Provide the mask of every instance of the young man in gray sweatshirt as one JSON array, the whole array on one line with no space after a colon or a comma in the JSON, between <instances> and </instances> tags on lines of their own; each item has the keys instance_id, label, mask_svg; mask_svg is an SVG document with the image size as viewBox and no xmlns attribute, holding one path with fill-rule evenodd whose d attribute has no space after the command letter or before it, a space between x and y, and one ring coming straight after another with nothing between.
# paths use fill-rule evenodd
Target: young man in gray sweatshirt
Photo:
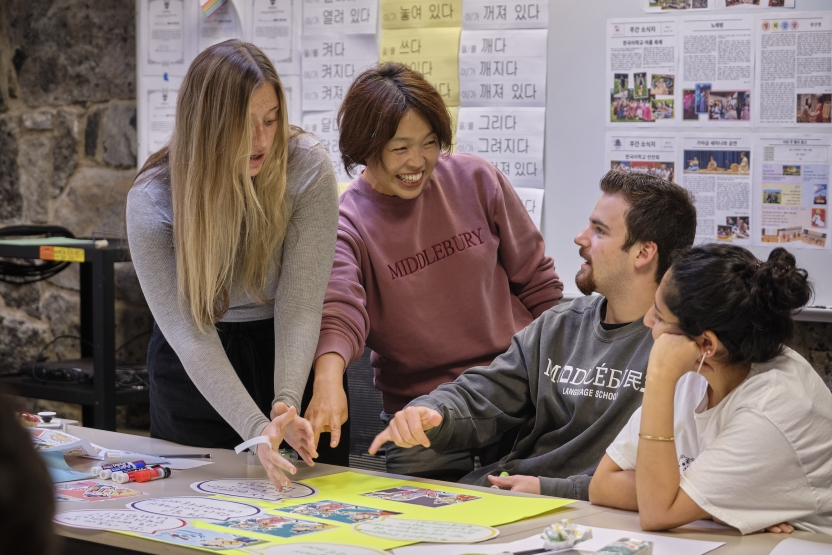
<instances>
[{"instance_id":1,"label":"young man in gray sweatshirt","mask_svg":"<svg viewBox=\"0 0 832 555\"><path fill-rule=\"evenodd\" d=\"M519 425L519 433L510 454L495 463L466 475L461 482L569 498L587 500L589 481L606 449L642 401L647 363L653 339L641 319L653 303L659 282L672 261L673 252L692 245L696 226L696 212L689 192L677 185L651 176L610 172L600 181L601 195L585 229L574 238L585 261L575 278L579 289L587 296L551 308L513 337L511 347L488 367L469 368L458 379L412 401L392 419L388 427L376 437L369 450L372 455L389 440L402 447L421 445L437 450L477 448ZM509 472L509 477L498 477L501 472Z\"/></svg>"}]
</instances>

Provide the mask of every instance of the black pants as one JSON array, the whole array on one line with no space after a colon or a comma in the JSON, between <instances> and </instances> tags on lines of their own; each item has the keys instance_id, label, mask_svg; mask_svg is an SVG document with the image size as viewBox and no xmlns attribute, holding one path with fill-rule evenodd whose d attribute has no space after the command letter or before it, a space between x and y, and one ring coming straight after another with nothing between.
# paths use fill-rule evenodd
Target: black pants
<instances>
[{"instance_id":1,"label":"black pants","mask_svg":"<svg viewBox=\"0 0 832 555\"><path fill-rule=\"evenodd\" d=\"M187 374L181 362L155 323L149 343L147 360L150 382L151 437L163 439L190 446L232 449L243 440L200 393ZM217 324L218 334L228 359L244 386L264 415L269 416L274 395L274 320L268 319L259 321ZM349 466L350 429L348 420L342 427L341 440L335 449L329 447L330 433L322 433L318 445L318 462ZM306 385L301 408L302 415L312 398L314 375L312 371ZM346 372L343 385L348 394Z\"/></svg>"}]
</instances>

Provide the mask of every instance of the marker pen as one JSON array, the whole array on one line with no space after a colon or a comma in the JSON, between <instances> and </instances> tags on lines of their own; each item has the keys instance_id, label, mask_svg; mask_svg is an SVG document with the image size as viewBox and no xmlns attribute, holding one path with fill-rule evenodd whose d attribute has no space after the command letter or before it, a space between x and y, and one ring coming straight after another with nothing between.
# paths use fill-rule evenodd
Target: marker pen
<instances>
[{"instance_id":1,"label":"marker pen","mask_svg":"<svg viewBox=\"0 0 832 555\"><path fill-rule=\"evenodd\" d=\"M148 467L144 461L139 460L139 461L120 463L113 463L92 467L90 471L93 475L98 475L100 479L109 479L114 472L139 470Z\"/></svg>"},{"instance_id":2,"label":"marker pen","mask_svg":"<svg viewBox=\"0 0 832 555\"><path fill-rule=\"evenodd\" d=\"M113 473L112 477L113 481L121 484L131 482L138 482L140 483L169 477L171 475L171 471L169 468L158 466L129 472L119 472Z\"/></svg>"}]
</instances>

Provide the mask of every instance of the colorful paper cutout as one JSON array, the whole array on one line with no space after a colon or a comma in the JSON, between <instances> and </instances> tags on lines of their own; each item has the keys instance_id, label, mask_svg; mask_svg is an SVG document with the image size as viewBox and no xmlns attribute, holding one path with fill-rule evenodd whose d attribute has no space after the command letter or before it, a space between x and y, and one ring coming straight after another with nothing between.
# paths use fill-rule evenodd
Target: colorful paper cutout
<instances>
[{"instance_id":1,"label":"colorful paper cutout","mask_svg":"<svg viewBox=\"0 0 832 555\"><path fill-rule=\"evenodd\" d=\"M80 482L62 483L55 486L56 496L64 496L72 498L79 501L100 501L134 496L145 495L145 493L120 486L114 483L104 483L93 481L82 481Z\"/></svg>"},{"instance_id":2,"label":"colorful paper cutout","mask_svg":"<svg viewBox=\"0 0 832 555\"><path fill-rule=\"evenodd\" d=\"M480 497L473 495L450 492L412 486L401 486L363 494L365 496L383 500L400 502L429 507L439 507L452 505L481 499Z\"/></svg>"},{"instance_id":3,"label":"colorful paper cutout","mask_svg":"<svg viewBox=\"0 0 832 555\"><path fill-rule=\"evenodd\" d=\"M260 514L261 510L255 506L239 502L203 497L186 497L175 497L151 499L134 502L126 505L130 508L153 514L184 518L191 518L221 521L249 517Z\"/></svg>"},{"instance_id":4,"label":"colorful paper cutout","mask_svg":"<svg viewBox=\"0 0 832 555\"><path fill-rule=\"evenodd\" d=\"M167 531L187 526L186 520L171 517L140 512L133 510L75 510L55 514L54 521L65 526L102 530L134 532L151 534L160 531Z\"/></svg>"},{"instance_id":5,"label":"colorful paper cutout","mask_svg":"<svg viewBox=\"0 0 832 555\"><path fill-rule=\"evenodd\" d=\"M318 522L302 520L280 516L267 516L267 517L236 519L229 520L219 525L237 529L244 530L250 532L264 534L282 538L292 538L311 533L319 532L329 529L335 528L335 526Z\"/></svg>"},{"instance_id":6,"label":"colorful paper cutout","mask_svg":"<svg viewBox=\"0 0 832 555\"><path fill-rule=\"evenodd\" d=\"M152 534L141 534L140 536L146 538L184 546L204 548L215 550L228 550L257 545L266 543L262 540L251 537L228 533L223 533L201 528L188 527L180 529Z\"/></svg>"},{"instance_id":7,"label":"colorful paper cutout","mask_svg":"<svg viewBox=\"0 0 832 555\"><path fill-rule=\"evenodd\" d=\"M395 516L403 513L390 511L369 507L342 503L330 500L274 509L279 512L307 516L350 524L376 519L386 516Z\"/></svg>"},{"instance_id":8,"label":"colorful paper cutout","mask_svg":"<svg viewBox=\"0 0 832 555\"><path fill-rule=\"evenodd\" d=\"M201 493L213 494L239 498L254 499L268 501L281 501L285 499L298 499L316 495L318 492L315 488L295 481L281 492L269 480L255 479L220 479L197 482L190 485L192 489Z\"/></svg>"},{"instance_id":9,"label":"colorful paper cutout","mask_svg":"<svg viewBox=\"0 0 832 555\"><path fill-rule=\"evenodd\" d=\"M388 555L383 551L356 545L335 544L329 543L293 543L273 546L261 551L262 555Z\"/></svg>"},{"instance_id":10,"label":"colorful paper cutout","mask_svg":"<svg viewBox=\"0 0 832 555\"><path fill-rule=\"evenodd\" d=\"M384 517L380 519L354 525L353 529L361 533L376 537L400 541L472 543L494 538L499 535L499 531L492 527L470 524L424 520L410 520Z\"/></svg>"}]
</instances>

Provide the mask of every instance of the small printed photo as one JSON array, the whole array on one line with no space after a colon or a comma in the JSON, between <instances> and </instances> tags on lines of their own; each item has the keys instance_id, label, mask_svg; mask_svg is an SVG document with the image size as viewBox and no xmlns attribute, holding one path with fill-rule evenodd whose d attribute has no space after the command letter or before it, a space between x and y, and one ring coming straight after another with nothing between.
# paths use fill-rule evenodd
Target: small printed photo
<instances>
[{"instance_id":1,"label":"small printed photo","mask_svg":"<svg viewBox=\"0 0 832 555\"><path fill-rule=\"evenodd\" d=\"M81 501L103 501L141 495L145 495L143 492L120 486L114 483L105 483L93 481L81 481L66 483L56 484L55 489L56 495L62 498L68 497Z\"/></svg>"},{"instance_id":2,"label":"small printed photo","mask_svg":"<svg viewBox=\"0 0 832 555\"><path fill-rule=\"evenodd\" d=\"M828 184L814 184L813 200L813 204L818 205L827 205Z\"/></svg>"},{"instance_id":3,"label":"small printed photo","mask_svg":"<svg viewBox=\"0 0 832 555\"><path fill-rule=\"evenodd\" d=\"M279 512L306 516L351 524L372 520L388 516L395 516L403 513L343 503L329 500L275 509Z\"/></svg>"},{"instance_id":4,"label":"small printed photo","mask_svg":"<svg viewBox=\"0 0 832 555\"><path fill-rule=\"evenodd\" d=\"M804 236L802 228L798 227L792 227L788 228L783 228L779 230L779 235L778 235L780 243L785 243L797 241L802 241Z\"/></svg>"},{"instance_id":5,"label":"small printed photo","mask_svg":"<svg viewBox=\"0 0 832 555\"><path fill-rule=\"evenodd\" d=\"M768 6L771 7L783 7L785 4L784 0L768 0Z\"/></svg>"},{"instance_id":6,"label":"small printed photo","mask_svg":"<svg viewBox=\"0 0 832 555\"><path fill-rule=\"evenodd\" d=\"M695 102L694 106L696 114L707 114L710 100L709 98L711 87L711 83L697 83L694 90L695 94Z\"/></svg>"},{"instance_id":7,"label":"small printed photo","mask_svg":"<svg viewBox=\"0 0 832 555\"><path fill-rule=\"evenodd\" d=\"M826 208L813 208L811 212L811 227L823 228L827 227L826 220Z\"/></svg>"},{"instance_id":8,"label":"small printed photo","mask_svg":"<svg viewBox=\"0 0 832 555\"><path fill-rule=\"evenodd\" d=\"M411 486L402 486L363 494L361 495L364 496L389 501L400 502L434 508L472 501L480 499L480 497L472 495L461 494Z\"/></svg>"},{"instance_id":9,"label":"small printed photo","mask_svg":"<svg viewBox=\"0 0 832 555\"><path fill-rule=\"evenodd\" d=\"M726 7L730 7L748 5L759 5L761 0L726 0Z\"/></svg>"},{"instance_id":10,"label":"small printed photo","mask_svg":"<svg viewBox=\"0 0 832 555\"><path fill-rule=\"evenodd\" d=\"M613 91L613 95L618 95L623 92L628 90L629 78L629 74L614 74Z\"/></svg>"},{"instance_id":11,"label":"small printed photo","mask_svg":"<svg viewBox=\"0 0 832 555\"><path fill-rule=\"evenodd\" d=\"M746 121L750 120L750 91L710 91L708 104L709 108L708 110L709 120L742 120Z\"/></svg>"},{"instance_id":12,"label":"small printed photo","mask_svg":"<svg viewBox=\"0 0 832 555\"><path fill-rule=\"evenodd\" d=\"M782 191L775 189L764 189L763 194L763 204L782 204Z\"/></svg>"},{"instance_id":13,"label":"small printed photo","mask_svg":"<svg viewBox=\"0 0 832 555\"><path fill-rule=\"evenodd\" d=\"M804 230L803 237L803 242L810 245L820 247L825 247L826 245L827 234L814 230Z\"/></svg>"},{"instance_id":14,"label":"small printed photo","mask_svg":"<svg viewBox=\"0 0 832 555\"><path fill-rule=\"evenodd\" d=\"M750 220L749 216L734 216L726 218L726 225L730 225L732 228L732 234L734 238L741 239L748 239L750 236L750 231L749 224Z\"/></svg>"},{"instance_id":15,"label":"small printed photo","mask_svg":"<svg viewBox=\"0 0 832 555\"><path fill-rule=\"evenodd\" d=\"M647 83L647 72L642 72L640 73L634 73L634 79L633 96L637 99L645 99L649 98L649 93Z\"/></svg>"},{"instance_id":16,"label":"small printed photo","mask_svg":"<svg viewBox=\"0 0 832 555\"><path fill-rule=\"evenodd\" d=\"M283 538L291 538L325 530L335 528L334 525L279 516L269 516L265 517L253 517L237 519L232 519L216 523L221 526Z\"/></svg>"},{"instance_id":17,"label":"small printed photo","mask_svg":"<svg viewBox=\"0 0 832 555\"><path fill-rule=\"evenodd\" d=\"M655 98L650 101L650 105L652 110L652 120L655 121L670 119L674 118L674 99L655 99Z\"/></svg>"},{"instance_id":18,"label":"small printed photo","mask_svg":"<svg viewBox=\"0 0 832 555\"><path fill-rule=\"evenodd\" d=\"M796 123L828 123L832 122L830 118L832 114L832 94L797 94L797 106Z\"/></svg>"},{"instance_id":19,"label":"small printed photo","mask_svg":"<svg viewBox=\"0 0 832 555\"><path fill-rule=\"evenodd\" d=\"M672 162L656 162L634 161L612 161L610 169L620 173L649 175L673 182L675 177L674 168L675 164Z\"/></svg>"},{"instance_id":20,"label":"small printed photo","mask_svg":"<svg viewBox=\"0 0 832 555\"><path fill-rule=\"evenodd\" d=\"M696 97L694 89L683 89L683 120L699 120L699 115L696 111Z\"/></svg>"},{"instance_id":21,"label":"small printed photo","mask_svg":"<svg viewBox=\"0 0 832 555\"><path fill-rule=\"evenodd\" d=\"M717 225L717 239L720 241L732 241L733 237L732 226L728 225Z\"/></svg>"},{"instance_id":22,"label":"small printed photo","mask_svg":"<svg viewBox=\"0 0 832 555\"><path fill-rule=\"evenodd\" d=\"M661 116L655 114L653 109L649 100L641 100L629 99L625 97L620 98L612 97L610 120L612 122L653 122Z\"/></svg>"},{"instance_id":23,"label":"small printed photo","mask_svg":"<svg viewBox=\"0 0 832 555\"><path fill-rule=\"evenodd\" d=\"M675 79L673 75L665 74L654 74L651 78L651 83L650 94L654 96L674 96L674 85Z\"/></svg>"},{"instance_id":24,"label":"small printed photo","mask_svg":"<svg viewBox=\"0 0 832 555\"><path fill-rule=\"evenodd\" d=\"M783 166L783 176L801 176L801 166L792 165Z\"/></svg>"},{"instance_id":25,"label":"small printed photo","mask_svg":"<svg viewBox=\"0 0 832 555\"><path fill-rule=\"evenodd\" d=\"M721 151L699 150L684 150L684 166L683 171L686 173L728 173L747 174L750 170L750 152L746 151Z\"/></svg>"}]
</instances>

